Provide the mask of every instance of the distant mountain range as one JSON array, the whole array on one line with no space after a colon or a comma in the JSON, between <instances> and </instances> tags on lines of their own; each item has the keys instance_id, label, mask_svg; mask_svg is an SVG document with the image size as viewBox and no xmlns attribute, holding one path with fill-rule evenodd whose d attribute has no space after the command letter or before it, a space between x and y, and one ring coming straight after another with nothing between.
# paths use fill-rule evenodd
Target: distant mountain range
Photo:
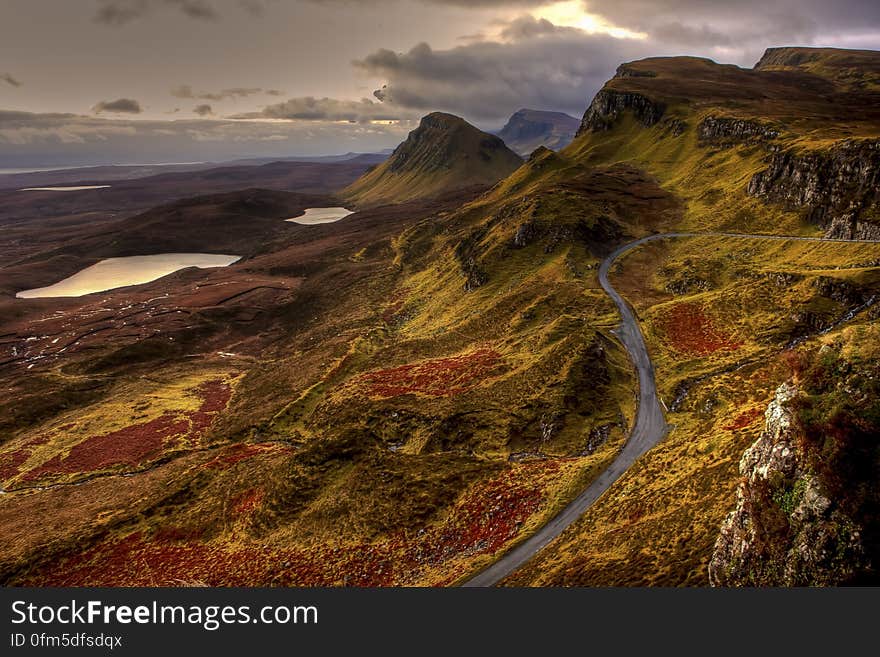
<instances>
[{"instance_id":1,"label":"distant mountain range","mask_svg":"<svg viewBox=\"0 0 880 657\"><path fill-rule=\"evenodd\" d=\"M512 115L501 131L497 133L504 141L507 146L519 154L525 157L541 146L556 150L567 146L574 138L580 123L578 119L565 113L530 109L520 109Z\"/></svg>"}]
</instances>

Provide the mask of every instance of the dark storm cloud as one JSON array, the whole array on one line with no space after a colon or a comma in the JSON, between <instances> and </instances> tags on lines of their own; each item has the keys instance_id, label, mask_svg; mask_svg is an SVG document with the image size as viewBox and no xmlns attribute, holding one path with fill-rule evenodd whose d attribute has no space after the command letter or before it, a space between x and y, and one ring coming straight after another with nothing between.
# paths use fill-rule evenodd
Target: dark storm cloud
<instances>
[{"instance_id":1,"label":"dark storm cloud","mask_svg":"<svg viewBox=\"0 0 880 657\"><path fill-rule=\"evenodd\" d=\"M140 114L143 111L141 105L137 100L126 98L121 98L113 101L101 101L94 106L92 110L95 114L106 113Z\"/></svg>"},{"instance_id":2,"label":"dark storm cloud","mask_svg":"<svg viewBox=\"0 0 880 657\"><path fill-rule=\"evenodd\" d=\"M283 102L267 106L258 112L237 115L230 118L264 118L309 121L342 121L356 123L375 121L393 121L415 118L417 114L406 108L400 108L366 99L354 100L344 100L332 98L319 98L307 96L289 99Z\"/></svg>"},{"instance_id":3,"label":"dark storm cloud","mask_svg":"<svg viewBox=\"0 0 880 657\"><path fill-rule=\"evenodd\" d=\"M23 86L21 82L10 74L8 73L2 73L0 76L0 82L4 82L12 86L17 87Z\"/></svg>"},{"instance_id":4,"label":"dark storm cloud","mask_svg":"<svg viewBox=\"0 0 880 657\"><path fill-rule=\"evenodd\" d=\"M119 26L146 17L158 9L165 9L174 10L185 17L196 20L211 21L219 19L222 15L211 0L98 0L98 6L95 16L96 22L108 25ZM261 16L273 0L237 0L237 6L252 16Z\"/></svg>"},{"instance_id":5,"label":"dark storm cloud","mask_svg":"<svg viewBox=\"0 0 880 657\"><path fill-rule=\"evenodd\" d=\"M283 92L275 89L251 88L246 88L240 87L224 89L218 92L200 92L194 91L190 85L181 85L170 90L172 96L184 99L196 99L216 101L221 101L227 99L243 98L255 95L262 94L273 96L281 96Z\"/></svg>"},{"instance_id":6,"label":"dark storm cloud","mask_svg":"<svg viewBox=\"0 0 880 657\"><path fill-rule=\"evenodd\" d=\"M213 110L211 105L207 104L200 104L193 108L194 113L200 116L207 116L213 114Z\"/></svg>"},{"instance_id":7,"label":"dark storm cloud","mask_svg":"<svg viewBox=\"0 0 880 657\"><path fill-rule=\"evenodd\" d=\"M384 79L388 85L376 94L393 108L423 111L443 110L484 121L499 121L521 107L558 110L576 114L582 113L592 96L610 76L620 62L649 54L641 41L616 39L603 35L590 35L578 30L561 28L531 19L524 19L506 26L518 39L510 42L479 42L447 50L434 50L426 43L419 44L404 54L381 48L353 64L371 77Z\"/></svg>"},{"instance_id":8,"label":"dark storm cloud","mask_svg":"<svg viewBox=\"0 0 880 657\"><path fill-rule=\"evenodd\" d=\"M727 0L723 3L712 0L583 0L586 10L603 17L613 24L645 33L652 39L689 47L731 48L743 53L742 60L748 60L763 46L793 44L808 45L818 38L845 38L847 33L857 35L873 32L875 38L880 30L880 4L874 0L774 0Z\"/></svg>"},{"instance_id":9,"label":"dark storm cloud","mask_svg":"<svg viewBox=\"0 0 880 657\"><path fill-rule=\"evenodd\" d=\"M96 22L116 26L125 24L144 17L156 9L164 8L176 10L188 18L202 20L214 20L218 18L218 14L212 5L205 0L99 0L99 5L95 18Z\"/></svg>"}]
</instances>

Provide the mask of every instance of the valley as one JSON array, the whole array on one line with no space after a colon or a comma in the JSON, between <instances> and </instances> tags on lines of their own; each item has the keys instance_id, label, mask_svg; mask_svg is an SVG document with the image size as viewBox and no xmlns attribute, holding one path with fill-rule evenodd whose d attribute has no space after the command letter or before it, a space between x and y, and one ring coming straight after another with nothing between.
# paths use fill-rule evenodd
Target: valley
<instances>
[{"instance_id":1,"label":"valley","mask_svg":"<svg viewBox=\"0 0 880 657\"><path fill-rule=\"evenodd\" d=\"M880 287L878 55L874 52L771 49L752 70L689 57L651 58L624 64L591 101L569 146L538 145L523 158L499 139L450 114L432 112L387 159L201 169L128 180L69 180L79 192L1 191L0 418L0 580L12 586L412 586L801 585L875 582L879 498L872 480L877 453L877 327ZM188 260L122 287L53 298L32 294L112 261L162 254L205 255L226 266Z\"/></svg>"}]
</instances>

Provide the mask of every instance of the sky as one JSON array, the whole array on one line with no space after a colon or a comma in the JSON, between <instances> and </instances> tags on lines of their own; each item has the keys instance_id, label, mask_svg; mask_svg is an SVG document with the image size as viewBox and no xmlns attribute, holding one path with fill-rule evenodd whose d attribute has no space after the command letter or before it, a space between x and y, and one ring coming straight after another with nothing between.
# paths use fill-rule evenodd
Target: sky
<instances>
[{"instance_id":1,"label":"sky","mask_svg":"<svg viewBox=\"0 0 880 657\"><path fill-rule=\"evenodd\" d=\"M869 0L395 0L4 0L0 4L0 167L219 160L237 157L310 155L374 151L397 145L425 113L437 110L455 113L485 129L497 129L519 107L562 111L580 117L593 96L621 62L656 55L695 55L751 67L767 46L796 45L880 49L880 2Z\"/></svg>"}]
</instances>

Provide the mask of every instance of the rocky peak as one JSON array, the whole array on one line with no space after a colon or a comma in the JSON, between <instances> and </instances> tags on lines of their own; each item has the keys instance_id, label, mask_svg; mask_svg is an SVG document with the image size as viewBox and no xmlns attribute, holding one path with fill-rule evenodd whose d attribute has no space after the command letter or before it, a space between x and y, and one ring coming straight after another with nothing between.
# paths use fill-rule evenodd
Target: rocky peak
<instances>
[{"instance_id":1,"label":"rocky peak","mask_svg":"<svg viewBox=\"0 0 880 657\"><path fill-rule=\"evenodd\" d=\"M522 164L522 158L507 147L499 137L483 132L460 117L440 112L434 112L423 117L420 123L394 151L386 161L364 175L343 191L342 196L347 200L360 206L399 202L432 196L452 190L494 184L514 171Z\"/></svg>"},{"instance_id":2,"label":"rocky peak","mask_svg":"<svg viewBox=\"0 0 880 657\"><path fill-rule=\"evenodd\" d=\"M457 116L439 112L434 112L422 118L418 127L410 133L406 140L396 148L389 159L389 169L393 172L417 169L423 172L429 172L451 168L456 159L474 157L489 161L498 156L510 161L518 163L519 158L507 148L503 140L498 137L481 131Z\"/></svg>"}]
</instances>

